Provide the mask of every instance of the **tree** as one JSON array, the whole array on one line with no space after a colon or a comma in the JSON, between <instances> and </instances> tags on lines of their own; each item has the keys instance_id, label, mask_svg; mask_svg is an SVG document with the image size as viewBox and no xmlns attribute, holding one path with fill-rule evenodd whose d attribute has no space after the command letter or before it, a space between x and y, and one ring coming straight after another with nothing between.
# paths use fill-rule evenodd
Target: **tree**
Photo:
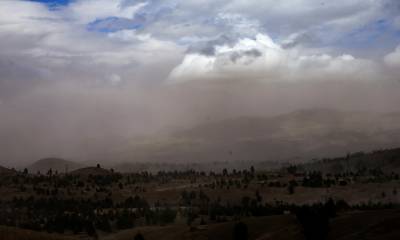
<instances>
[{"instance_id":1,"label":"tree","mask_svg":"<svg viewBox=\"0 0 400 240\"><path fill-rule=\"evenodd\" d=\"M236 240L247 240L248 238L248 228L246 224L242 222L239 222L235 224L233 232L233 239Z\"/></svg>"},{"instance_id":2,"label":"tree","mask_svg":"<svg viewBox=\"0 0 400 240\"><path fill-rule=\"evenodd\" d=\"M255 171L255 170L254 166L251 166L250 169L251 174L254 175Z\"/></svg>"}]
</instances>

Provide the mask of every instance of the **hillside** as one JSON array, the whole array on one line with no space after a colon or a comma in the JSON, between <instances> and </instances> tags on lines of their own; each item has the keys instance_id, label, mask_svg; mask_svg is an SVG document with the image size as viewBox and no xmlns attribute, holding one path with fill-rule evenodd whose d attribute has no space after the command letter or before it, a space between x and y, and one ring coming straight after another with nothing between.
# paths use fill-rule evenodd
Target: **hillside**
<instances>
[{"instance_id":1,"label":"hillside","mask_svg":"<svg viewBox=\"0 0 400 240\"><path fill-rule=\"evenodd\" d=\"M346 171L351 171L355 172L360 171L364 169L375 169L379 168L385 172L400 172L400 148L396 148L394 149L387 149L364 153L362 152L350 153L342 157L330 158L326 158L310 163L305 164L299 166L307 170L316 170L324 172L335 173Z\"/></svg>"},{"instance_id":2,"label":"hillside","mask_svg":"<svg viewBox=\"0 0 400 240\"><path fill-rule=\"evenodd\" d=\"M304 110L269 118L251 117L245 117L209 123L176 132L172 134L131 141L118 149L111 151L109 156L118 161L129 161L133 160L141 162L156 161L169 162L212 161L282 161L298 162L328 156L339 156L352 151L366 151L376 149L396 147L400 145L400 115L395 113L389 114L374 114L363 112L344 112L326 109Z\"/></svg>"},{"instance_id":3,"label":"hillside","mask_svg":"<svg viewBox=\"0 0 400 240\"><path fill-rule=\"evenodd\" d=\"M35 173L39 171L43 173L47 172L50 168L54 171L58 171L60 173L64 173L67 171L69 172L83 167L83 165L79 163L63 159L57 158L44 158L46 159L41 159L37 161L28 167L28 171Z\"/></svg>"}]
</instances>

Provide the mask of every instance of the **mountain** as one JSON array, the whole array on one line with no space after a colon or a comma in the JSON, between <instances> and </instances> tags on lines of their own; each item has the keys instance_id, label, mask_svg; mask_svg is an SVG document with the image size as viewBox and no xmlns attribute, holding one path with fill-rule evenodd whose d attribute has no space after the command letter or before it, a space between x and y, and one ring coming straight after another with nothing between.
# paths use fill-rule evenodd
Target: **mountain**
<instances>
[{"instance_id":1,"label":"mountain","mask_svg":"<svg viewBox=\"0 0 400 240\"><path fill-rule=\"evenodd\" d=\"M50 168L54 171L58 171L60 173L64 173L67 171L69 172L85 166L81 164L76 162L59 158L45 158L37 161L28 167L28 170L33 173L35 173L39 171L43 173L47 172Z\"/></svg>"},{"instance_id":2,"label":"mountain","mask_svg":"<svg viewBox=\"0 0 400 240\"><path fill-rule=\"evenodd\" d=\"M350 152L389 148L400 146L400 114L395 113L383 114L360 112L349 112L326 109L315 109L298 111L270 118L256 117L244 117L209 123L186 129L167 135L132 141L118 149L113 149L108 157L112 157L115 162L131 161L142 162L173 162L238 161L280 161L299 162L321 157L342 155Z\"/></svg>"}]
</instances>

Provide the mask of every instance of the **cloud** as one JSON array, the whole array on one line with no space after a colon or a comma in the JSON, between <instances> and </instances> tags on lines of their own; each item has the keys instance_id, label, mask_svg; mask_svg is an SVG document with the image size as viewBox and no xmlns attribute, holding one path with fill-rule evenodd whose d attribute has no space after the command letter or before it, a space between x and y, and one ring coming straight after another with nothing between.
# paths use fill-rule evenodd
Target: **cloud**
<instances>
[{"instance_id":1,"label":"cloud","mask_svg":"<svg viewBox=\"0 0 400 240\"><path fill-rule=\"evenodd\" d=\"M180 1L168 0L164 1L102 0L78 0L52 8L38 2L5 0L0 2L0 46L2 50L0 57L0 68L6 69L10 60L14 65L2 74L11 79L33 76L37 79L68 81L75 79L83 79L97 83L107 83L97 79L107 79L114 74L120 76L124 83L131 82L156 83L186 81L190 79L212 78L261 79L270 81L289 80L331 79L336 73L338 79L352 78L371 79L376 76L382 56L378 56L374 59L363 59L350 47L343 46L347 42L334 42L345 39L360 26L366 26L383 18L388 22L395 22L394 1L362 1L358 0L342 1L338 4L329 2L299 0L294 2L282 1L228 1L224 0L212 1ZM361 65L368 66L368 71L360 71ZM369 34L361 34L359 38L368 38ZM7 85L21 85L7 81ZM26 89L25 85L14 89Z\"/></svg>"},{"instance_id":2,"label":"cloud","mask_svg":"<svg viewBox=\"0 0 400 240\"><path fill-rule=\"evenodd\" d=\"M115 0L111 1L107 0L78 0L70 4L66 10L68 15L72 17L80 23L85 24L101 19L112 17L116 17L130 19L134 19L135 13L148 4L147 2L142 2L119 0Z\"/></svg>"},{"instance_id":3,"label":"cloud","mask_svg":"<svg viewBox=\"0 0 400 240\"><path fill-rule=\"evenodd\" d=\"M114 86L120 85L122 81L121 77L117 74L112 74L109 78L110 84Z\"/></svg>"},{"instance_id":4,"label":"cloud","mask_svg":"<svg viewBox=\"0 0 400 240\"><path fill-rule=\"evenodd\" d=\"M399 68L400 66L400 44L394 51L386 55L384 58L385 63L389 66L395 68Z\"/></svg>"},{"instance_id":5,"label":"cloud","mask_svg":"<svg viewBox=\"0 0 400 240\"><path fill-rule=\"evenodd\" d=\"M128 29L137 29L141 27L141 24L136 21L130 19L113 17L109 17L107 18L101 19L90 23L88 26L88 30L90 31L107 32L114 32L123 30Z\"/></svg>"},{"instance_id":6,"label":"cloud","mask_svg":"<svg viewBox=\"0 0 400 240\"><path fill-rule=\"evenodd\" d=\"M60 31L64 30L61 26L60 21L63 19L55 13L48 11L46 6L39 3L32 2L14 1L5 0L0 2L0 32L6 34L17 35L21 37L33 35L41 35L46 34L50 32L56 31Z\"/></svg>"},{"instance_id":7,"label":"cloud","mask_svg":"<svg viewBox=\"0 0 400 240\"><path fill-rule=\"evenodd\" d=\"M302 32L297 32L290 35L285 39L281 42L282 47L285 48L291 48L300 45L310 45L313 43L317 43L318 41L316 37L311 35L311 33L304 31Z\"/></svg>"},{"instance_id":8,"label":"cloud","mask_svg":"<svg viewBox=\"0 0 400 240\"><path fill-rule=\"evenodd\" d=\"M286 49L276 43L268 36L264 34L259 34L254 38L243 38L233 45L222 44L215 47L214 54L190 53L187 54L180 65L173 69L169 77L169 82L180 82L203 79L240 79L247 80L256 79L266 81L287 81L344 79L373 79L376 75L377 67L373 61L362 59L357 59L352 56L347 54L341 55L335 57L327 54L309 54L300 52L298 49Z\"/></svg>"},{"instance_id":9,"label":"cloud","mask_svg":"<svg viewBox=\"0 0 400 240\"><path fill-rule=\"evenodd\" d=\"M185 50L172 41L155 38L149 33L139 33L135 30L130 30L123 26L110 33L101 33L94 31L88 31L87 24L82 25L82 22L91 21L86 15L81 18L79 13L85 9L89 10L89 15L94 18L101 17L111 14L121 17L127 17L146 5L144 2L133 5L129 5L127 1L119 1L117 6L115 1L74 1L69 5L53 10L40 3L23 1L0 1L0 45L1 49L0 58L0 68L9 69L1 74L6 76L0 81L1 85L14 85L22 82L6 82L7 79L23 78L27 87L34 79L59 79L59 81L76 81L73 79L84 79L95 82L100 78L106 78L113 73L123 76L135 74L139 79L139 73L143 76L148 69L156 68L157 63L166 66L179 62L179 54ZM8 67L10 60L13 68ZM104 8L109 12L99 11ZM161 74L168 71L164 70L158 74ZM111 3L110 9L106 5ZM16 12L10 16L9 12Z\"/></svg>"},{"instance_id":10,"label":"cloud","mask_svg":"<svg viewBox=\"0 0 400 240\"><path fill-rule=\"evenodd\" d=\"M400 30L400 16L396 17L393 21L393 25L394 25L396 29Z\"/></svg>"}]
</instances>

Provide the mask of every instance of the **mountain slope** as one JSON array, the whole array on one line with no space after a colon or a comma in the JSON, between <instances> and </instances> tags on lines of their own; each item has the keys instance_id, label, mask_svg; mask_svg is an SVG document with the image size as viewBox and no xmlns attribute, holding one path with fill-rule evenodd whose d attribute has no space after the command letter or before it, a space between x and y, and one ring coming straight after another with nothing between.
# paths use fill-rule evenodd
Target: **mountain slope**
<instances>
[{"instance_id":1,"label":"mountain slope","mask_svg":"<svg viewBox=\"0 0 400 240\"><path fill-rule=\"evenodd\" d=\"M298 166L308 171L313 171L315 170L330 173L352 172L365 171L372 169L380 169L385 172L389 173L394 172L400 172L400 148L396 148L394 149L390 149L378 150L371 152L366 153L362 152L350 153L345 156L341 157L331 158L325 158L322 160L317 161L300 165Z\"/></svg>"}]
</instances>

